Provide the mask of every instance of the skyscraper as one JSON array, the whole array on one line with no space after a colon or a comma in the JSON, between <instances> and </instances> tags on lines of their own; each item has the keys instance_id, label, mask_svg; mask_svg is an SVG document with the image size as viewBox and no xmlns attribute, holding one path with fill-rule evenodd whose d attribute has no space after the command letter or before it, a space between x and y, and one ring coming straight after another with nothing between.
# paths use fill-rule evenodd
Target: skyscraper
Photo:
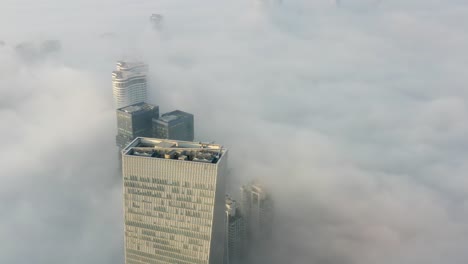
<instances>
[{"instance_id":1,"label":"skyscraper","mask_svg":"<svg viewBox=\"0 0 468 264\"><path fill-rule=\"evenodd\" d=\"M145 102L147 98L147 73L148 67L144 63L138 62L132 63L119 61L117 62L116 71L112 71L113 94L115 107L119 108L134 104L136 103Z\"/></svg>"},{"instance_id":2,"label":"skyscraper","mask_svg":"<svg viewBox=\"0 0 468 264\"><path fill-rule=\"evenodd\" d=\"M150 17L150 21L154 29L159 30L160 30L162 26L163 16L160 14L152 14Z\"/></svg>"},{"instance_id":3,"label":"skyscraper","mask_svg":"<svg viewBox=\"0 0 468 264\"><path fill-rule=\"evenodd\" d=\"M226 199L226 238L225 253L225 257L224 264L237 264L241 263L244 251L243 247L246 242L246 233L244 219L241 215L238 207L237 202L227 195L225 201Z\"/></svg>"},{"instance_id":4,"label":"skyscraper","mask_svg":"<svg viewBox=\"0 0 468 264\"><path fill-rule=\"evenodd\" d=\"M227 150L220 145L148 138L137 138L122 151L122 156L125 232L125 264L167 264L171 263L184 264L219 264L223 262L225 230L224 226L225 212L225 184L227 172Z\"/></svg>"},{"instance_id":5,"label":"skyscraper","mask_svg":"<svg viewBox=\"0 0 468 264\"><path fill-rule=\"evenodd\" d=\"M248 240L252 243L257 244L262 241L270 239L272 234L273 214L273 202L270 196L263 186L255 182L253 182L241 187L241 214L245 217L247 229L247 234Z\"/></svg>"},{"instance_id":6,"label":"skyscraper","mask_svg":"<svg viewBox=\"0 0 468 264\"><path fill-rule=\"evenodd\" d=\"M152 133L152 118L159 118L159 107L145 103L138 103L132 105L120 108L116 110L117 114L117 126L118 130L116 138L116 142L118 147L122 149L137 137L150 137Z\"/></svg>"},{"instance_id":7,"label":"skyscraper","mask_svg":"<svg viewBox=\"0 0 468 264\"><path fill-rule=\"evenodd\" d=\"M153 119L153 135L155 138L179 140L190 141L194 141L194 118L192 114L184 112L179 110L176 110L171 112L163 114L159 119Z\"/></svg>"}]
</instances>

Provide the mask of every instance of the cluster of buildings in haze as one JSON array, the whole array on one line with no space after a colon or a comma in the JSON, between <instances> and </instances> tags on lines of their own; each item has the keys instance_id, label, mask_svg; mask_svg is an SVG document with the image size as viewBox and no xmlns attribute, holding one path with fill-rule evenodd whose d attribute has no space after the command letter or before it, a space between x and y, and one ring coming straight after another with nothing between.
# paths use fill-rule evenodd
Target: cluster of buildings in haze
<instances>
[{"instance_id":1,"label":"cluster of buildings in haze","mask_svg":"<svg viewBox=\"0 0 468 264\"><path fill-rule=\"evenodd\" d=\"M122 169L125 231L125 264L226 264L247 263L254 249L272 237L273 204L268 192L260 184L253 182L241 187L239 203L226 193L226 182L230 174L228 168L228 150L221 145L210 143L194 142L194 115L177 109L160 115L159 106L147 103L147 83L148 66L143 63L119 61L112 76L114 103L116 108L117 124L116 144L120 151ZM154 22L160 22L162 17L154 16Z\"/></svg>"},{"instance_id":2,"label":"cluster of buildings in haze","mask_svg":"<svg viewBox=\"0 0 468 264\"><path fill-rule=\"evenodd\" d=\"M130 63L119 61L115 70L112 74L113 88L114 104L117 109L117 130L116 143L121 150L137 137L152 137L157 138L190 141L194 141L194 118L192 114L177 110L160 115L159 106L146 103L147 99L147 76L148 66L142 63Z\"/></svg>"}]
</instances>

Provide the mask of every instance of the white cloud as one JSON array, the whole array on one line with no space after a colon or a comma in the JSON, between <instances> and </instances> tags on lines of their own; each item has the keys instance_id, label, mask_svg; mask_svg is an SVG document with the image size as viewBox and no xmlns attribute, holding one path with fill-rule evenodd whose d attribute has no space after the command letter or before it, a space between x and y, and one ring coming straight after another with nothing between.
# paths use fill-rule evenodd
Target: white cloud
<instances>
[{"instance_id":1,"label":"white cloud","mask_svg":"<svg viewBox=\"0 0 468 264\"><path fill-rule=\"evenodd\" d=\"M237 193L237 185L250 178L263 178L274 192L277 208L277 240L271 257L278 263L412 263L463 263L467 256L463 246L467 243L466 131L467 69L464 49L468 43L466 28L468 5L462 1L381 1L377 6L363 1L342 0L342 8L336 9L327 1L286 0L275 8L259 7L246 0L230 2L208 1L105 1L59 2L4 1L0 14L0 37L6 44L0 49L0 95L0 117L4 142L0 155L2 162L0 197L4 212L0 227L0 251L0 263L26 263L34 259L36 263L122 263L122 225L120 187L117 174L117 154L114 145L114 115L111 104L110 72L116 59L137 58L150 62L153 102L160 105L163 111L179 108L196 114L196 137L202 140L215 140L228 146L235 176L231 189ZM58 38L62 44L61 54L31 63L21 60L14 51L15 45L25 41L41 41ZM163 13L165 26L160 33L152 31L148 18L151 13Z\"/></svg>"}]
</instances>

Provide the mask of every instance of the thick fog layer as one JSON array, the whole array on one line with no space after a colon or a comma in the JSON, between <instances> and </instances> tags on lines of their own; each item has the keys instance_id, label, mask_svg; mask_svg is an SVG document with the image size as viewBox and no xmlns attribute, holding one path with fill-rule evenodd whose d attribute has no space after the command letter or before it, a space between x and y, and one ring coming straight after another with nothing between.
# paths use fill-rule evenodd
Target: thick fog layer
<instances>
[{"instance_id":1,"label":"thick fog layer","mask_svg":"<svg viewBox=\"0 0 468 264\"><path fill-rule=\"evenodd\" d=\"M258 177L271 189L276 205L275 234L271 249L260 263L323 264L466 264L468 237L468 116L467 101L468 65L466 50L468 46L468 2L461 0L293 0L273 1L251 0L221 1L143 0L57 1L0 0L0 116L2 145L0 151L0 263L123 264L123 228L121 186L115 142L115 114L112 106L111 75L116 59L141 59L150 65L150 103L159 104L162 112L178 108L195 114L197 140L219 142L230 149L230 166L234 169L229 188L232 195L237 196L240 184ZM148 20L152 13L163 14L162 24L156 28Z\"/></svg>"}]
</instances>

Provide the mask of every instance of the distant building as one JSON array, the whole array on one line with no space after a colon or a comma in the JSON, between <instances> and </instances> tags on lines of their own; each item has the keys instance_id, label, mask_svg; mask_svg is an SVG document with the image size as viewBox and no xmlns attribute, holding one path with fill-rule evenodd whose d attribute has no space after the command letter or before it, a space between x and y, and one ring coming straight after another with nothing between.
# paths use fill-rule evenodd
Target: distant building
<instances>
[{"instance_id":1,"label":"distant building","mask_svg":"<svg viewBox=\"0 0 468 264\"><path fill-rule=\"evenodd\" d=\"M24 42L20 43L14 47L16 53L20 58L29 62L36 62L47 59L52 58L56 55L58 55L61 49L61 42L57 40L47 40L42 42ZM0 42L0 46L2 46L1 41Z\"/></svg>"},{"instance_id":2,"label":"distant building","mask_svg":"<svg viewBox=\"0 0 468 264\"><path fill-rule=\"evenodd\" d=\"M122 149L137 137L151 137L152 131L152 118L159 118L159 107L145 103L139 103L117 109L117 128L118 130L116 138L116 142L118 147Z\"/></svg>"},{"instance_id":3,"label":"distant building","mask_svg":"<svg viewBox=\"0 0 468 264\"><path fill-rule=\"evenodd\" d=\"M150 17L150 21L153 26L153 28L158 29L158 30L161 29L162 22L163 20L163 16L160 14L152 14Z\"/></svg>"},{"instance_id":4,"label":"distant building","mask_svg":"<svg viewBox=\"0 0 468 264\"><path fill-rule=\"evenodd\" d=\"M40 49L41 53L50 53L59 52L61 49L61 42L58 40L46 40L41 44Z\"/></svg>"},{"instance_id":5,"label":"distant building","mask_svg":"<svg viewBox=\"0 0 468 264\"><path fill-rule=\"evenodd\" d=\"M116 71L112 71L113 94L114 100L114 104L117 109L120 108L138 103L145 102L147 98L147 72L148 68L146 64L139 62L132 63L120 61L118 61L116 67Z\"/></svg>"},{"instance_id":6,"label":"distant building","mask_svg":"<svg viewBox=\"0 0 468 264\"><path fill-rule=\"evenodd\" d=\"M242 217L236 201L227 195L226 198L226 236L225 255L224 264L240 264L242 261L245 248L244 248L246 241L246 234L244 218Z\"/></svg>"},{"instance_id":7,"label":"distant building","mask_svg":"<svg viewBox=\"0 0 468 264\"><path fill-rule=\"evenodd\" d=\"M180 140L187 141L194 141L194 117L192 114L184 112L179 110L176 110L171 112L163 114L160 118L153 118L153 135L155 138L166 139Z\"/></svg>"},{"instance_id":8,"label":"distant building","mask_svg":"<svg viewBox=\"0 0 468 264\"><path fill-rule=\"evenodd\" d=\"M241 213L245 218L247 229L247 238L250 243L257 244L262 241L270 239L272 235L273 213L273 202L269 194L263 186L255 182L250 183L241 187Z\"/></svg>"},{"instance_id":9,"label":"distant building","mask_svg":"<svg viewBox=\"0 0 468 264\"><path fill-rule=\"evenodd\" d=\"M225 223L225 185L227 174L227 150L220 145L148 138L137 138L122 151L122 157L124 208L125 264L221 264L224 256Z\"/></svg>"}]
</instances>

